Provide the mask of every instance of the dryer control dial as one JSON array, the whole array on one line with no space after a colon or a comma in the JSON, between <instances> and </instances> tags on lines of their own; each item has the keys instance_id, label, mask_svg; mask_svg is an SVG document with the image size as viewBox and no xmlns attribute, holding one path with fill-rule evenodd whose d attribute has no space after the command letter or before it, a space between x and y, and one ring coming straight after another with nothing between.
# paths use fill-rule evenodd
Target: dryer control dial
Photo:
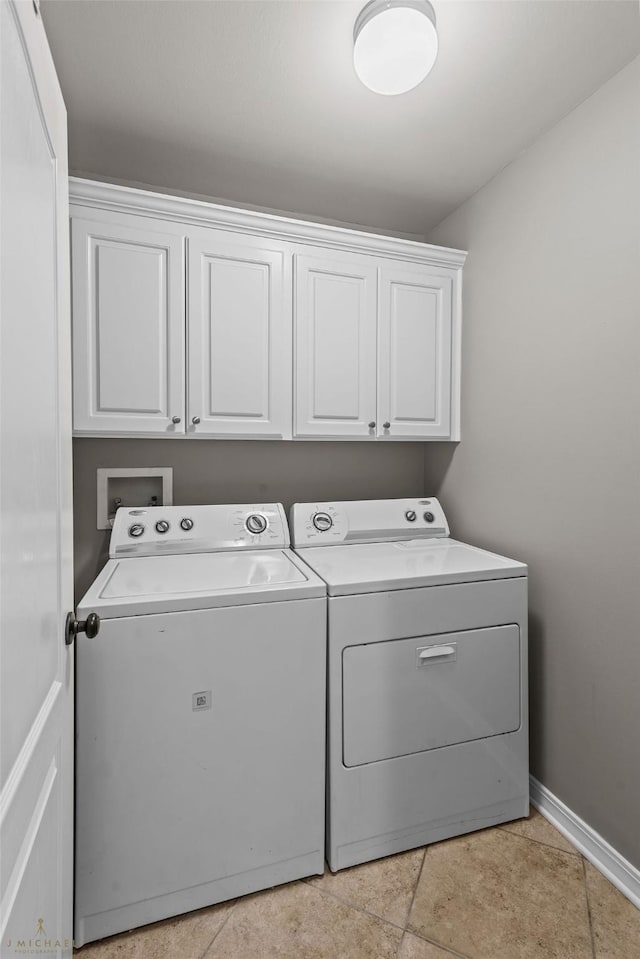
<instances>
[{"instance_id":1,"label":"dryer control dial","mask_svg":"<svg viewBox=\"0 0 640 959\"><path fill-rule=\"evenodd\" d=\"M265 516L258 513L248 515L245 523L245 527L249 533L258 535L264 532L267 527L267 520Z\"/></svg>"},{"instance_id":2,"label":"dryer control dial","mask_svg":"<svg viewBox=\"0 0 640 959\"><path fill-rule=\"evenodd\" d=\"M318 512L314 514L312 521L315 529L321 532L329 531L333 525L333 519L327 512Z\"/></svg>"}]
</instances>

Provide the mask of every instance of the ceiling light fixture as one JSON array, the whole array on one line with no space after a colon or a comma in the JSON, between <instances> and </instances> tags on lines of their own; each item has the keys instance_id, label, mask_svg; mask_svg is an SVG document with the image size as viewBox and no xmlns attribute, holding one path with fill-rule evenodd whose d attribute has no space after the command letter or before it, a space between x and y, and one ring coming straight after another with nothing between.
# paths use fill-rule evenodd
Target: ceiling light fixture
<instances>
[{"instance_id":1,"label":"ceiling light fixture","mask_svg":"<svg viewBox=\"0 0 640 959\"><path fill-rule=\"evenodd\" d=\"M437 56L438 44L435 13L429 0L371 0L361 11L354 24L354 64L357 75L364 84L374 92L385 95L397 95L411 90L424 80L434 65Z\"/></svg>"}]
</instances>

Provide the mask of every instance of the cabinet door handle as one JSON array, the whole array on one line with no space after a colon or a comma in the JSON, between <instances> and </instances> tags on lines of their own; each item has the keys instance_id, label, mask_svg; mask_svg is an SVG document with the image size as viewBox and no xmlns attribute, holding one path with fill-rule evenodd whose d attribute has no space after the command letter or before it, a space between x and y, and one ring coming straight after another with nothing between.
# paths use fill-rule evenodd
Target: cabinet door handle
<instances>
[{"instance_id":1,"label":"cabinet door handle","mask_svg":"<svg viewBox=\"0 0 640 959\"><path fill-rule=\"evenodd\" d=\"M181 417L179 416L173 416L172 419L172 423L176 425L181 423Z\"/></svg>"},{"instance_id":2,"label":"cabinet door handle","mask_svg":"<svg viewBox=\"0 0 640 959\"><path fill-rule=\"evenodd\" d=\"M368 425L369 429L373 429L376 427L376 423L375 421L371 421Z\"/></svg>"},{"instance_id":3,"label":"cabinet door handle","mask_svg":"<svg viewBox=\"0 0 640 959\"><path fill-rule=\"evenodd\" d=\"M192 419L192 423L193 425L197 425L200 424L201 421L199 416L194 416Z\"/></svg>"},{"instance_id":4,"label":"cabinet door handle","mask_svg":"<svg viewBox=\"0 0 640 959\"><path fill-rule=\"evenodd\" d=\"M383 423L383 428L386 429L390 429L390 425L391 425L389 421L387 421Z\"/></svg>"}]
</instances>

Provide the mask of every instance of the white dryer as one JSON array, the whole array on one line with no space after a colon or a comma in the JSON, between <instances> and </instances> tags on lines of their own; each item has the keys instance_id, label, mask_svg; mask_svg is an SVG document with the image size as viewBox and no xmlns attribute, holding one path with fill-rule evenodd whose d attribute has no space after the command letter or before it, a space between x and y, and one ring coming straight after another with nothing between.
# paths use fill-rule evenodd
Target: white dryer
<instances>
[{"instance_id":1,"label":"white dryer","mask_svg":"<svg viewBox=\"0 0 640 959\"><path fill-rule=\"evenodd\" d=\"M328 585L328 731L327 858L332 871L526 815L529 809L527 683L527 565L452 540L443 510L435 498L398 500L296 504L291 513L292 538L297 553Z\"/></svg>"},{"instance_id":2,"label":"white dryer","mask_svg":"<svg viewBox=\"0 0 640 959\"><path fill-rule=\"evenodd\" d=\"M122 508L117 512L110 542L110 559L78 607L79 616L99 615L100 630L92 639L82 634L77 641L76 845L75 938L78 945L137 926L324 870L326 604L324 583L289 550L288 526L281 505Z\"/></svg>"}]
</instances>

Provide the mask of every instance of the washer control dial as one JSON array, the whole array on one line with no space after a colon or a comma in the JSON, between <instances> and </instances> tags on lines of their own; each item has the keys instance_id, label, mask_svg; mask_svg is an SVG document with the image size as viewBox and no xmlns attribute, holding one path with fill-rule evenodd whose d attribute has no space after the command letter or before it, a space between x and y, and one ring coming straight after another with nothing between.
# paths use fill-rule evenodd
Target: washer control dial
<instances>
[{"instance_id":1,"label":"washer control dial","mask_svg":"<svg viewBox=\"0 0 640 959\"><path fill-rule=\"evenodd\" d=\"M193 519L186 517L181 519L180 524L181 530L188 531L192 529L194 524Z\"/></svg>"},{"instance_id":2,"label":"washer control dial","mask_svg":"<svg viewBox=\"0 0 640 959\"><path fill-rule=\"evenodd\" d=\"M129 537L137 538L143 535L145 528L144 524L138 523L134 523L129 527L128 531Z\"/></svg>"},{"instance_id":3,"label":"washer control dial","mask_svg":"<svg viewBox=\"0 0 640 959\"><path fill-rule=\"evenodd\" d=\"M416 518L416 512L413 510L407 510L405 513L405 517L408 522L415 522Z\"/></svg>"},{"instance_id":4,"label":"washer control dial","mask_svg":"<svg viewBox=\"0 0 640 959\"><path fill-rule=\"evenodd\" d=\"M312 521L314 528L320 532L329 531L333 525L333 518L326 512L318 512L314 514Z\"/></svg>"},{"instance_id":5,"label":"washer control dial","mask_svg":"<svg viewBox=\"0 0 640 959\"><path fill-rule=\"evenodd\" d=\"M164 520L160 520L155 524L155 528L157 532L163 534L169 531L170 525L168 521Z\"/></svg>"},{"instance_id":6,"label":"washer control dial","mask_svg":"<svg viewBox=\"0 0 640 959\"><path fill-rule=\"evenodd\" d=\"M435 517L434 513L430 511L426 511L424 514L424 520L428 523L433 523L435 519Z\"/></svg>"},{"instance_id":7,"label":"washer control dial","mask_svg":"<svg viewBox=\"0 0 640 959\"><path fill-rule=\"evenodd\" d=\"M248 516L245 522L245 526L248 532L252 534L258 535L264 532L267 527L267 519L263 514L255 513Z\"/></svg>"}]
</instances>

